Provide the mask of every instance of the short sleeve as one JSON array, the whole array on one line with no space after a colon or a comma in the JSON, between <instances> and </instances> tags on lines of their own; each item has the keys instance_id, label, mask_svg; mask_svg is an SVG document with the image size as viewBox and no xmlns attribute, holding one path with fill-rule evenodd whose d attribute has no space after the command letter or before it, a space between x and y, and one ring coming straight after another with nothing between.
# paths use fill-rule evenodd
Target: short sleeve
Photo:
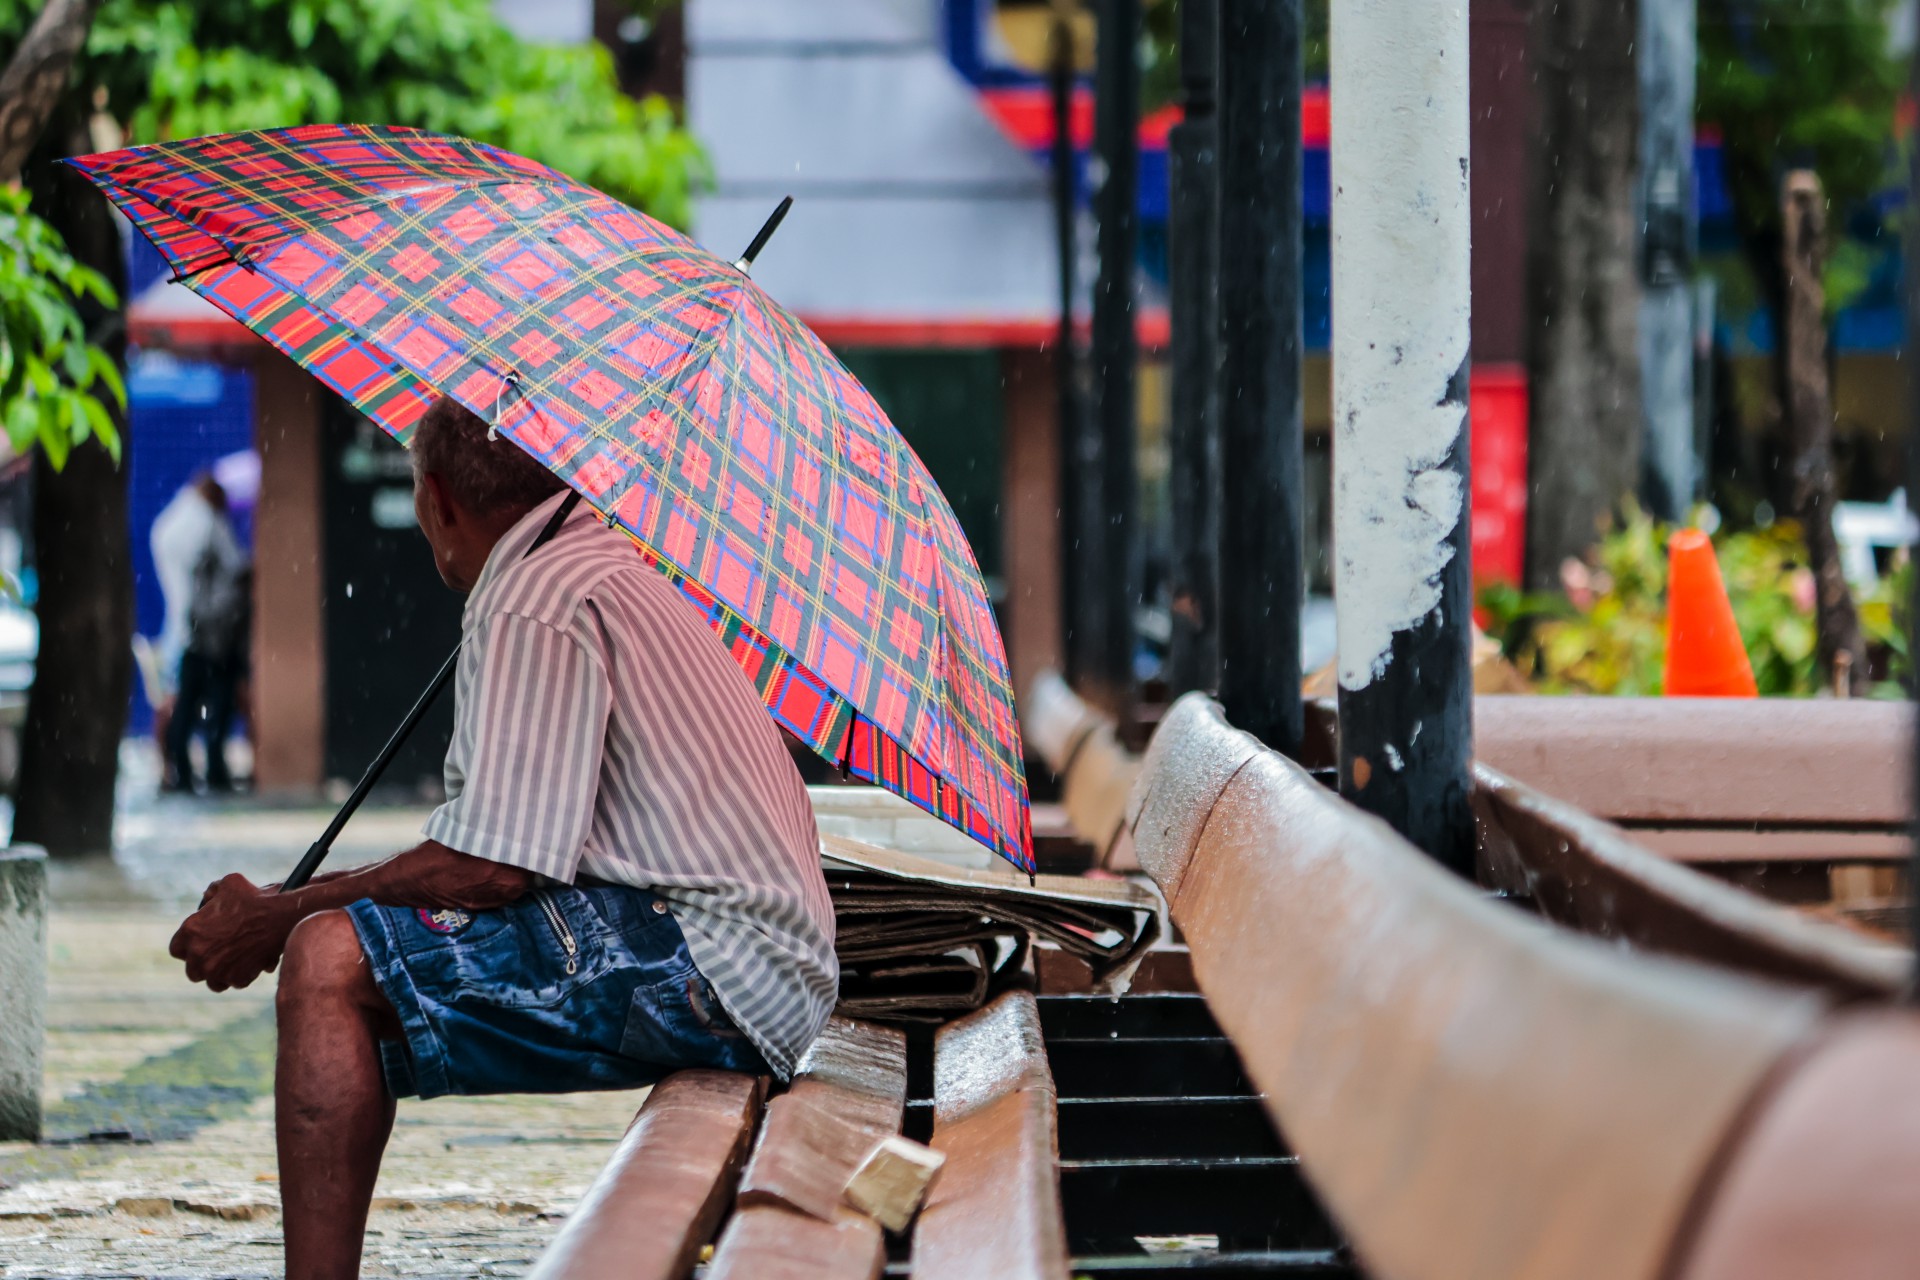
<instances>
[{"instance_id":1,"label":"short sleeve","mask_svg":"<svg viewBox=\"0 0 1920 1280\"><path fill-rule=\"evenodd\" d=\"M423 835L457 851L571 882L593 819L611 700L610 680L602 664L572 636L545 623L514 613L498 613L487 619L466 642L476 646L474 679L463 687L456 711L455 740L466 745L460 791L431 814Z\"/></svg>"}]
</instances>

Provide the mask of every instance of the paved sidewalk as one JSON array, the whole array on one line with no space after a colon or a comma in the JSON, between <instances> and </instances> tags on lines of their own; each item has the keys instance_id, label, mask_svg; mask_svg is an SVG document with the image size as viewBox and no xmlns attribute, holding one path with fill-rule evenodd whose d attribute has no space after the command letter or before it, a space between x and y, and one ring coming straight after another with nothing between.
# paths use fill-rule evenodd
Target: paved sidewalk
<instances>
[{"instance_id":1,"label":"paved sidewalk","mask_svg":"<svg viewBox=\"0 0 1920 1280\"><path fill-rule=\"evenodd\" d=\"M272 980L220 996L188 983L165 949L172 930L209 880L234 869L266 881L283 874L326 821L326 813L269 810L172 798L136 804L122 817L117 858L88 865L56 864L52 871L51 984L45 1091L49 1144L0 1144L0 1277L252 1277L280 1275L280 1230L272 1130ZM458 1277L517 1275L524 1271L603 1162L644 1095L631 1093L402 1102L370 1225L364 1275ZM424 811L368 811L354 821L335 856L340 864L379 856L411 843Z\"/></svg>"}]
</instances>

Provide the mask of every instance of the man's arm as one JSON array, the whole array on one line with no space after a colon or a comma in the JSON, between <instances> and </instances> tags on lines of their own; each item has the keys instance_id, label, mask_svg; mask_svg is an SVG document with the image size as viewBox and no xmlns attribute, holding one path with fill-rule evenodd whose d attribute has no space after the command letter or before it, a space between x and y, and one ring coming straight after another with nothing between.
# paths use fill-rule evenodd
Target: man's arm
<instances>
[{"instance_id":1,"label":"man's arm","mask_svg":"<svg viewBox=\"0 0 1920 1280\"><path fill-rule=\"evenodd\" d=\"M244 987L277 965L293 928L309 914L345 906L366 897L379 905L484 910L511 903L532 890L542 877L520 868L474 857L430 840L378 863L326 875L289 894L256 885L236 873L210 885L199 908L182 925L170 942L170 954L186 963L187 976L217 991Z\"/></svg>"}]
</instances>

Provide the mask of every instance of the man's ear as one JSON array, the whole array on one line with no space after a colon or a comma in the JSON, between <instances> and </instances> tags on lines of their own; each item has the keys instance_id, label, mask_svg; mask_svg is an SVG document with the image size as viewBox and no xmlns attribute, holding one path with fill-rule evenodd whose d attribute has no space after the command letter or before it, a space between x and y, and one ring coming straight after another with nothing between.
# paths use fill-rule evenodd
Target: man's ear
<instances>
[{"instance_id":1,"label":"man's ear","mask_svg":"<svg viewBox=\"0 0 1920 1280\"><path fill-rule=\"evenodd\" d=\"M419 485L422 497L435 524L442 529L453 528L458 522L458 510L442 477L437 473L429 471L420 476Z\"/></svg>"}]
</instances>

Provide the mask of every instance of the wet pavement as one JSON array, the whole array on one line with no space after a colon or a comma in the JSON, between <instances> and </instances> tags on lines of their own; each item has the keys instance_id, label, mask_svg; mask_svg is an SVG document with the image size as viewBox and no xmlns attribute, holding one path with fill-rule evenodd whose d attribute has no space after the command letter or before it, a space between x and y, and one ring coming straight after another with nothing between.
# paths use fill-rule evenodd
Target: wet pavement
<instances>
[{"instance_id":1,"label":"wet pavement","mask_svg":"<svg viewBox=\"0 0 1920 1280\"><path fill-rule=\"evenodd\" d=\"M245 991L215 995L186 981L165 948L174 927L208 882L235 869L261 882L282 876L327 821L325 810L271 808L245 799L156 797L137 759L131 761L114 858L54 865L45 1091L47 1143L0 1143L0 1277L255 1277L281 1274L280 1232L272 1127L272 977ZM604 1160L645 1094L623 1093L403 1102L377 1191L363 1275L466 1277L517 1275L527 1268ZM410 845L426 812L422 807L364 811L345 832L330 866L368 860Z\"/></svg>"}]
</instances>

